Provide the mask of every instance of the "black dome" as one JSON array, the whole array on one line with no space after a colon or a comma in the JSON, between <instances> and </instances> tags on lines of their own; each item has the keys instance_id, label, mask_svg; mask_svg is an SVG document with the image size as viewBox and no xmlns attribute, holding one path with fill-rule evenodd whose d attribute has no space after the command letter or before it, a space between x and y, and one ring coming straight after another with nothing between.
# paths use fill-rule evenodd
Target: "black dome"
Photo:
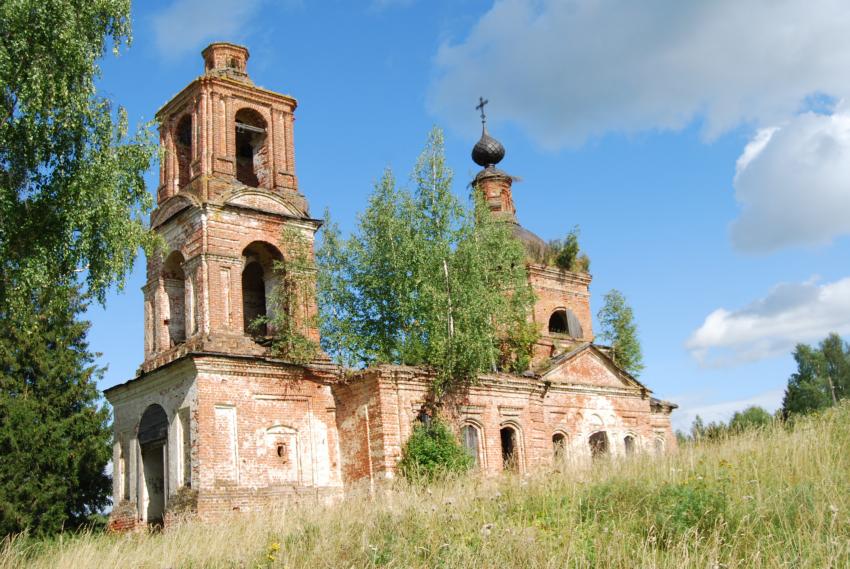
<instances>
[{"instance_id":1,"label":"black dome","mask_svg":"<svg viewBox=\"0 0 850 569\"><path fill-rule=\"evenodd\" d=\"M481 137L472 150L472 158L475 163L483 167L491 166L497 164L504 158L505 152L504 146L497 140L489 135L484 128Z\"/></svg>"}]
</instances>

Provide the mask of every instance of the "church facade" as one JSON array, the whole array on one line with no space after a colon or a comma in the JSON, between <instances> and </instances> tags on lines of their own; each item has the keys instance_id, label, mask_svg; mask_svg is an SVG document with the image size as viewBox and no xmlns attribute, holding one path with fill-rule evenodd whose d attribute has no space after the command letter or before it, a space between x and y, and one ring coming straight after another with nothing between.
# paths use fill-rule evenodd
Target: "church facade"
<instances>
[{"instance_id":1,"label":"church facade","mask_svg":"<svg viewBox=\"0 0 850 569\"><path fill-rule=\"evenodd\" d=\"M144 360L135 378L105 391L114 411L113 530L166 521L179 510L208 519L228 512L257 510L296 496L321 497L393 477L403 447L427 398L430 377L424 369L401 366L378 366L347 375L325 357L301 366L272 358L263 331L249 325L272 309L269 297L276 284L276 265L294 254L283 236L296 234L311 247L321 221L310 216L308 204L297 183L293 134L295 99L255 86L247 75L248 50L234 44L214 43L203 51L205 71L158 111L162 156L156 206L150 226L163 237L168 250L148 259L144 301ZM634 452L667 452L675 446L669 418L675 405L652 398L650 390L612 362L607 350L593 343L588 274L569 272L535 263L529 255L528 274L537 299L532 317L542 332L534 351L533 371L522 375L490 374L445 402L445 413L482 472L492 475L508 468L521 473L562 460L582 461L594 454L624 455ZM484 195L492 213L509 223L530 252L546 244L518 224L511 194L512 177L496 168L505 151L485 131L472 156L483 168L473 182ZM314 296L304 299L308 316L317 310ZM319 331L310 327L306 335L318 342Z\"/></svg>"}]
</instances>

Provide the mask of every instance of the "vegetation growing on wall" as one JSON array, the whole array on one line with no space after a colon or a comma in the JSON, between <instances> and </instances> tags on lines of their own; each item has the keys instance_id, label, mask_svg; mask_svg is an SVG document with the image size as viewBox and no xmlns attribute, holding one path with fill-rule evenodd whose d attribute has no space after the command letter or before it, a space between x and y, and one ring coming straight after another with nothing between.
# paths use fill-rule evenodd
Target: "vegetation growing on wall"
<instances>
[{"instance_id":1,"label":"vegetation growing on wall","mask_svg":"<svg viewBox=\"0 0 850 569\"><path fill-rule=\"evenodd\" d=\"M527 283L522 245L514 238L507 224L494 220L475 193L474 207L464 207L451 190L453 174L445 165L442 133L434 128L411 176L414 190L399 188L391 171L387 170L378 182L354 234L345 240L331 221L326 224L321 248L317 251L319 304L323 348L341 363L352 366L386 363L432 366L437 372L434 388L438 394L458 382L471 381L478 373L502 368L520 371L528 365L535 327L528 320L534 297Z\"/></svg>"},{"instance_id":2,"label":"vegetation growing on wall","mask_svg":"<svg viewBox=\"0 0 850 569\"><path fill-rule=\"evenodd\" d=\"M581 251L579 243L580 228L576 226L562 239L551 240L544 246L531 248L529 254L533 262L573 272L584 273L590 272L590 257Z\"/></svg>"},{"instance_id":3,"label":"vegetation growing on wall","mask_svg":"<svg viewBox=\"0 0 850 569\"><path fill-rule=\"evenodd\" d=\"M317 326L317 316L314 310L313 301L316 290L316 267L312 253L312 244L302 229L286 228L282 233L280 244L285 256L285 261L275 260L273 266L276 282L269 297L267 314L258 317L251 325L258 329L265 326L272 338L271 350L273 355L296 364L306 364L315 359L321 349L318 342L312 338L309 331Z\"/></svg>"}]
</instances>

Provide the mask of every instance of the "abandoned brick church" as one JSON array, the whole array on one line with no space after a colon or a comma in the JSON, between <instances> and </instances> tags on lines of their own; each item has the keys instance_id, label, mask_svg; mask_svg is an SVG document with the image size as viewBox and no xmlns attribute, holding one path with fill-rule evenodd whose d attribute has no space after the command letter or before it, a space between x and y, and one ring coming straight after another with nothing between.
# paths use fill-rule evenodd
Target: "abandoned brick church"
<instances>
[{"instance_id":1,"label":"abandoned brick church","mask_svg":"<svg viewBox=\"0 0 850 569\"><path fill-rule=\"evenodd\" d=\"M272 358L264 345L247 332L247 324L267 311L266 299L275 285L274 261L285 261L290 253L280 239L285 231L298 231L311 242L322 221L310 217L307 200L298 187L293 136L295 99L253 85L246 72L248 50L231 43L214 43L203 51L205 71L158 111L162 156L156 209L151 214L151 227L165 239L168 252L148 258L144 302L144 360L136 377L105 392L114 410L114 530L164 520L177 496L191 495L190 508L202 517L261 508L294 495L339 494L344 488L391 478L427 394L428 374L420 368L384 365L345 375L325 357L307 365L294 365ZM578 463L597 453L665 452L675 446L669 417L675 405L652 398L650 390L613 363L605 348L593 344L589 288L591 276L536 264L529 255L528 276L537 298L533 316L542 336L535 347L533 373L483 375L475 385L446 405L455 430L483 473L491 475L509 467L521 473L562 460ZM485 130L472 155L482 168L473 181L494 213L512 226L529 251L546 244L518 224L512 197L512 177L496 168L505 151ZM315 299L311 297L307 311L316 314ZM319 331L311 328L308 335L318 341Z\"/></svg>"}]
</instances>

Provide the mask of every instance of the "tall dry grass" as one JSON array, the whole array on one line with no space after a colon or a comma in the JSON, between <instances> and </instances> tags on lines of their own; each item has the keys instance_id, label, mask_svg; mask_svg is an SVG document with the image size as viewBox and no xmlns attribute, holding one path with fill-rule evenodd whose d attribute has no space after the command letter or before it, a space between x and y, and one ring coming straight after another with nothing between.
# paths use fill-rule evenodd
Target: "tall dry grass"
<instances>
[{"instance_id":1,"label":"tall dry grass","mask_svg":"<svg viewBox=\"0 0 850 569\"><path fill-rule=\"evenodd\" d=\"M792 428L778 426L715 443L687 446L670 458L637 457L581 469L568 467L526 478L507 477L487 480L471 477L450 481L427 488L398 484L380 489L374 496L358 495L330 505L306 504L263 514L234 516L219 524L188 523L159 533L127 535L82 534L41 541L21 537L5 542L0 553L0 568L83 568L431 567L537 567L720 568L750 567L850 568L850 406L846 405L822 415L801 420Z\"/></svg>"}]
</instances>

